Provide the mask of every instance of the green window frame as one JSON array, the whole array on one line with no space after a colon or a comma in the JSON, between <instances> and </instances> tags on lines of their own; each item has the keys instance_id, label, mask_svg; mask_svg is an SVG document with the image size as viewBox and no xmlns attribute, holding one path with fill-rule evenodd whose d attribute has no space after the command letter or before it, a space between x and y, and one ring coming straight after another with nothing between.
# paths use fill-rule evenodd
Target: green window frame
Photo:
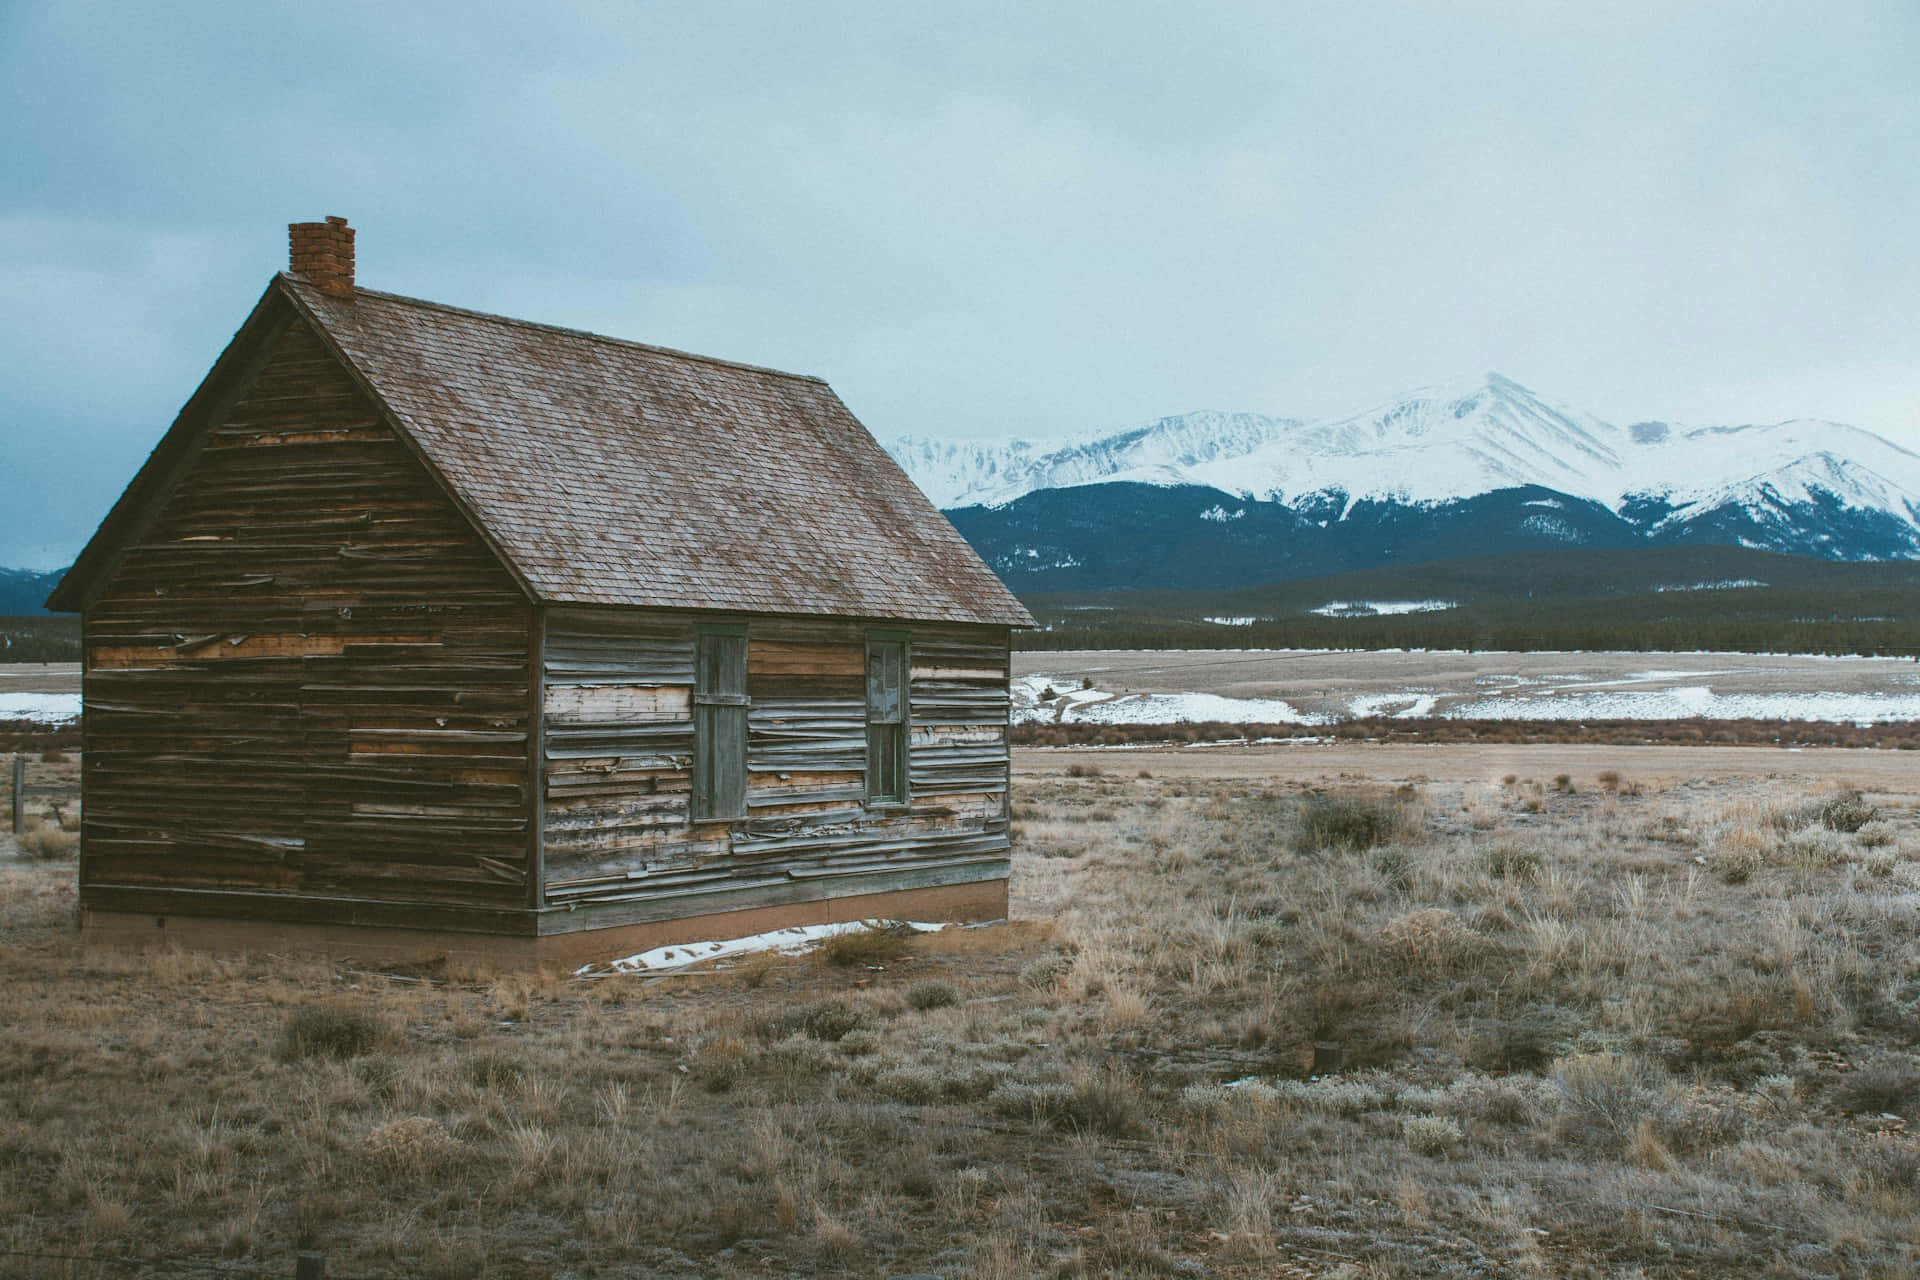
<instances>
[{"instance_id":1,"label":"green window frame","mask_svg":"<svg viewBox=\"0 0 1920 1280\"><path fill-rule=\"evenodd\" d=\"M741 624L704 624L696 627L696 679L693 700L695 750L692 784L691 816L693 821L724 821L747 816L747 749L749 700L747 692L747 628Z\"/></svg>"},{"instance_id":2,"label":"green window frame","mask_svg":"<svg viewBox=\"0 0 1920 1280\"><path fill-rule=\"evenodd\" d=\"M867 743L866 794L869 805L905 805L909 799L910 672L907 634L903 632L869 632L866 642L866 725Z\"/></svg>"}]
</instances>

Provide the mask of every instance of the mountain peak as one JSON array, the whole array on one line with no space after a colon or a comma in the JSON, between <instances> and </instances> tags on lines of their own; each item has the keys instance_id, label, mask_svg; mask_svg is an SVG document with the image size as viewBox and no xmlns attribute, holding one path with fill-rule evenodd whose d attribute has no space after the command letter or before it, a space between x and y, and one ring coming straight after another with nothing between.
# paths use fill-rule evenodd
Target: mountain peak
<instances>
[{"instance_id":1,"label":"mountain peak","mask_svg":"<svg viewBox=\"0 0 1920 1280\"><path fill-rule=\"evenodd\" d=\"M1336 495L1335 512L1366 502L1431 506L1533 487L1622 515L1662 509L1661 528L1696 519L1700 513L1758 509L1765 504L1805 504L1883 516L1909 532L1881 540L1865 555L1906 555L1901 537L1920 548L1920 457L1864 429L1810 420L1689 428L1654 420L1620 427L1548 398L1496 370L1415 390L1359 414L1317 422L1211 409L1169 416L1121 431L1063 442L945 444L904 439L893 444L896 457L942 508L1004 505L1034 491L1126 482L1156 486L1197 486L1319 514ZM1737 534L1789 551L1775 517L1767 532Z\"/></svg>"}]
</instances>

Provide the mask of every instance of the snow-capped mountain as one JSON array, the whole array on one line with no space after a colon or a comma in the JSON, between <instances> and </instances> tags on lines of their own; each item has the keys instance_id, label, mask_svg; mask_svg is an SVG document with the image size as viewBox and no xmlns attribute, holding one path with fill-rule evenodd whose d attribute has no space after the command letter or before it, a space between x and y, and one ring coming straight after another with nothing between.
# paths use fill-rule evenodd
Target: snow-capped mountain
<instances>
[{"instance_id":1,"label":"snow-capped mountain","mask_svg":"<svg viewBox=\"0 0 1920 1280\"><path fill-rule=\"evenodd\" d=\"M65 574L65 570L41 571L20 569L0 568L0 616L17 615L35 615L44 612L42 606L45 599Z\"/></svg>"},{"instance_id":2,"label":"snow-capped mountain","mask_svg":"<svg viewBox=\"0 0 1920 1280\"><path fill-rule=\"evenodd\" d=\"M1692 428L1657 422L1616 425L1546 398L1499 374L1417 391L1351 417L1316 422L1219 411L1181 415L1117 433L1060 441L958 444L905 438L890 446L904 467L943 509L982 508L959 522L969 538L1018 527L1022 537L987 558L1016 579L1047 570L1050 585L1092 585L1082 542L1099 536L1103 508L1124 508L1136 523L1147 509L1195 507L1186 517L1214 524L1213 542L1264 527L1295 559L1304 528L1320 541L1365 533L1358 563L1411 557L1395 547L1393 529L1452 546L1470 525L1491 551L1508 549L1502 527L1527 546L1721 543L1847 560L1920 558L1920 457L1862 428L1815 420ZM1054 538L1041 511L1052 512L1077 532ZM1161 495L1095 493L1106 486L1151 486Z\"/></svg>"},{"instance_id":3,"label":"snow-capped mountain","mask_svg":"<svg viewBox=\"0 0 1920 1280\"><path fill-rule=\"evenodd\" d=\"M1174 485L1192 483L1196 469L1241 458L1281 439L1304 425L1297 420L1271 418L1258 414L1199 411L1112 434L1067 441L951 442L904 436L887 447L931 500L942 508L1005 503L1035 490L1124 481Z\"/></svg>"}]
</instances>

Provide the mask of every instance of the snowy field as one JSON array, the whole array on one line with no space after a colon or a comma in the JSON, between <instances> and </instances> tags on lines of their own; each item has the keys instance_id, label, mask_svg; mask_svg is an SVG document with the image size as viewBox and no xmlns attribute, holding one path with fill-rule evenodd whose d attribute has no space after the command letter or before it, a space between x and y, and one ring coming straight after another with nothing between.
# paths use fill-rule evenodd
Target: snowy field
<instances>
[{"instance_id":1,"label":"snowy field","mask_svg":"<svg viewBox=\"0 0 1920 1280\"><path fill-rule=\"evenodd\" d=\"M1140 724L1214 721L1314 726L1370 717L1546 720L1784 719L1852 723L1920 721L1920 665L1905 659L1776 655L1641 653L1467 653L1458 651L1146 650L1015 653L1014 718L1017 722ZM78 720L81 704L77 664L0 664L0 719L57 725Z\"/></svg>"},{"instance_id":2,"label":"snowy field","mask_svg":"<svg viewBox=\"0 0 1920 1280\"><path fill-rule=\"evenodd\" d=\"M26 721L55 726L79 720L81 704L79 663L20 663L0 665L0 721Z\"/></svg>"},{"instance_id":3,"label":"snowy field","mask_svg":"<svg viewBox=\"0 0 1920 1280\"><path fill-rule=\"evenodd\" d=\"M79 719L81 708L81 694L74 693L0 692L0 721L23 720L41 724L56 725L70 723Z\"/></svg>"},{"instance_id":4,"label":"snowy field","mask_svg":"<svg viewBox=\"0 0 1920 1280\"><path fill-rule=\"evenodd\" d=\"M1782 655L1636 653L1516 653L1205 650L1032 652L1014 654L1014 717L1017 722L1140 724L1212 721L1313 726L1369 717L1554 720L1774 719L1861 723L1920 721L1920 666L1910 660Z\"/></svg>"}]
</instances>

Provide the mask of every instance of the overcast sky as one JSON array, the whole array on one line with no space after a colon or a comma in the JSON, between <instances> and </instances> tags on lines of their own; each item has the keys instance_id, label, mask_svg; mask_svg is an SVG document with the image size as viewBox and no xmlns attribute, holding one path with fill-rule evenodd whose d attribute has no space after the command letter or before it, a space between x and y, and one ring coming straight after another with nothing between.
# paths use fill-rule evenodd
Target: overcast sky
<instances>
[{"instance_id":1,"label":"overcast sky","mask_svg":"<svg viewBox=\"0 0 1920 1280\"><path fill-rule=\"evenodd\" d=\"M1359 410L1412 386L1493 370L1614 421L1746 422L1808 415L1853 422L1920 449L1920 7L1909 0L1705 3L1145 4L734 4L48 3L0 3L0 566L63 565L84 541L285 258L285 223L341 213L359 229L359 280L370 287L824 375L878 436L1044 436L1129 425L1200 407L1312 416Z\"/></svg>"}]
</instances>

